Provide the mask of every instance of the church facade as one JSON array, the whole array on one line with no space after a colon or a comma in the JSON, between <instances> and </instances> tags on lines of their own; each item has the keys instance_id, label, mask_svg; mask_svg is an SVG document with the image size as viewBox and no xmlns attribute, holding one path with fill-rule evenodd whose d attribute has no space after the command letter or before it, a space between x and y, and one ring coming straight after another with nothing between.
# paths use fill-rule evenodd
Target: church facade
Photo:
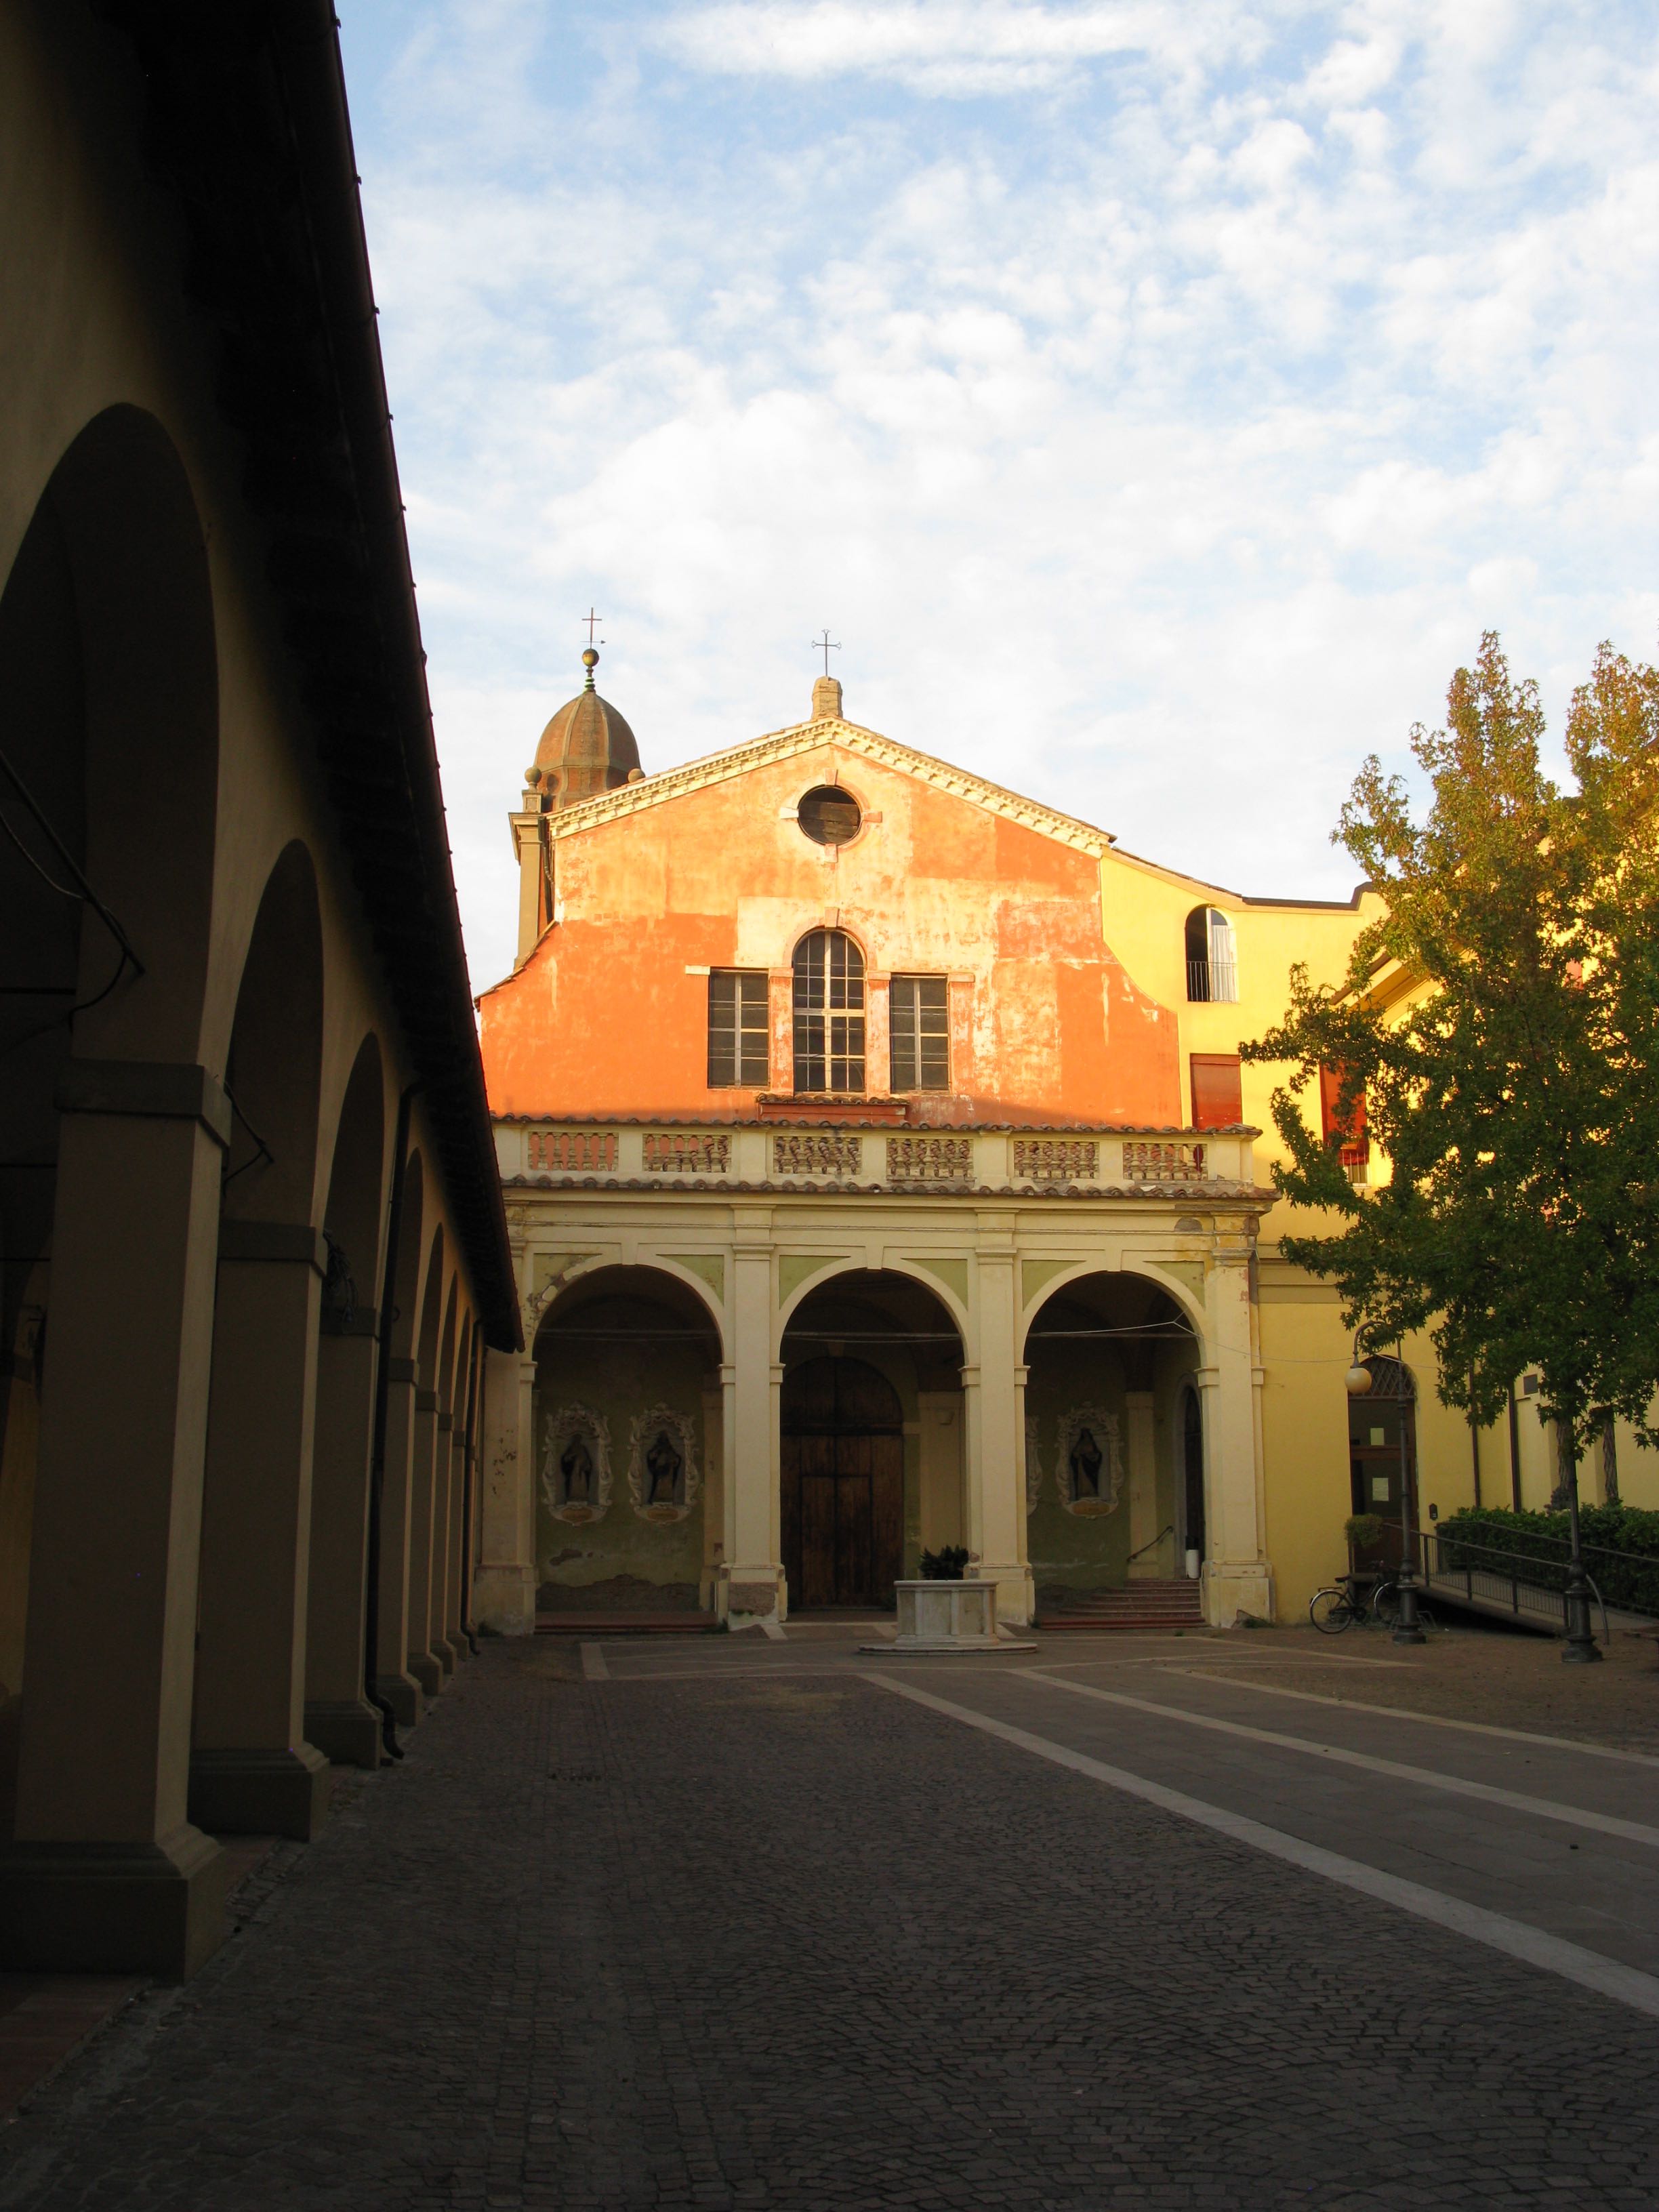
<instances>
[{"instance_id":1,"label":"church facade","mask_svg":"<svg viewBox=\"0 0 1659 2212\"><path fill-rule=\"evenodd\" d=\"M628 725L592 689L550 721L512 822L520 877L519 965L480 1001L483 1050L527 1350L494 1379L478 1599L481 1619L510 1630L544 1610L685 1607L742 1626L811 1606L881 1604L927 1552L962 1547L1011 1620L1084 1616L1126 1593L1149 1619L1279 1617L1343 1562L1342 1522L1352 1508L1346 1336L1334 1292L1285 1264L1262 1137L1273 1072L1240 1066L1238 1044L1284 1011L1293 959L1335 979L1372 904L1244 898L1121 851L1109 835L849 721L836 681L818 682L805 720L678 769L646 775Z\"/></svg>"}]
</instances>

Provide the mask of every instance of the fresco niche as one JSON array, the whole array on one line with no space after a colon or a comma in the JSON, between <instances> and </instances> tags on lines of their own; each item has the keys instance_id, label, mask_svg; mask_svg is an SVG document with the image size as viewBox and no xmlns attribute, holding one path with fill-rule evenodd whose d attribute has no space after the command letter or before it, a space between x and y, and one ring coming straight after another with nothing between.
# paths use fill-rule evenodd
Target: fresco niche
<instances>
[{"instance_id":1,"label":"fresco niche","mask_svg":"<svg viewBox=\"0 0 1659 2212\"><path fill-rule=\"evenodd\" d=\"M550 1516L568 1525L580 1526L603 1518L610 1507L612 1487L609 1423L603 1413L584 1404L572 1403L562 1406L544 1419L541 1491Z\"/></svg>"}]
</instances>

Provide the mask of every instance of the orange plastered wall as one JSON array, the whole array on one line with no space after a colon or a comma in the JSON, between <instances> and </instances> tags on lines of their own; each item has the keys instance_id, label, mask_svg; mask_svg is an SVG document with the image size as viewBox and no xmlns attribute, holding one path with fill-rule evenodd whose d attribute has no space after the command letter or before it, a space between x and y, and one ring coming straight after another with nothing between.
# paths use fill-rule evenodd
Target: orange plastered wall
<instances>
[{"instance_id":1,"label":"orange plastered wall","mask_svg":"<svg viewBox=\"0 0 1659 2212\"><path fill-rule=\"evenodd\" d=\"M916 777L826 744L820 750L754 768L558 838L555 853L555 919L520 971L483 999L483 1046L493 1109L501 1114L717 1116L750 1110L758 1092L707 1086L707 968L738 966L782 975L802 934L833 921L860 944L875 989L896 970L951 976L953 1096L920 1101L925 1119L1178 1123L1184 1118L1175 1016L1137 989L1102 938L1098 860ZM837 780L859 800L866 821L850 845L820 848L783 812L815 785ZM886 1089L885 1054L877 1050L866 1072L872 1092ZM789 1087L775 1053L769 1090Z\"/></svg>"}]
</instances>

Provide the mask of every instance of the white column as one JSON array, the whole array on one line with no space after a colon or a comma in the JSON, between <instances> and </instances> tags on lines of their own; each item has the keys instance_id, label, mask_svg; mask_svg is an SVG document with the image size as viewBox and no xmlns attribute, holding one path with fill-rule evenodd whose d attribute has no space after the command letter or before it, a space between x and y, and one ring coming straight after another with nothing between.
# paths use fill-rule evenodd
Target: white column
<instances>
[{"instance_id":1,"label":"white column","mask_svg":"<svg viewBox=\"0 0 1659 2212\"><path fill-rule=\"evenodd\" d=\"M773 1255L769 1213L764 1221L744 1222L747 1237L733 1246L733 1284L729 1321L731 1358L721 1368L723 1395L723 1557L717 1578L716 1610L736 1625L779 1614L787 1601L779 1554L780 1447L778 1415L781 1374L773 1363Z\"/></svg>"},{"instance_id":2,"label":"white column","mask_svg":"<svg viewBox=\"0 0 1659 2212\"><path fill-rule=\"evenodd\" d=\"M978 1360L963 1369L966 1420L968 1547L978 1554L977 1576L997 1582L999 1617L1017 1625L1030 1620L1034 1595L1026 1555L1023 1467L1023 1400L1016 1342L1018 1313L1015 1281L1016 1258L1011 1234L982 1221L976 1253L975 1300Z\"/></svg>"},{"instance_id":3,"label":"white column","mask_svg":"<svg viewBox=\"0 0 1659 2212\"><path fill-rule=\"evenodd\" d=\"M479 1555L474 1589L475 1617L480 1627L502 1636L533 1633L536 1605L535 1506L537 1472L532 1424L536 1363L515 1353L490 1351L486 1355L482 1425Z\"/></svg>"},{"instance_id":4,"label":"white column","mask_svg":"<svg viewBox=\"0 0 1659 2212\"><path fill-rule=\"evenodd\" d=\"M1263 1545L1249 1279L1247 1255L1226 1255L1207 1276L1207 1362L1198 1376L1203 1392L1207 1523L1210 1554L1204 1571L1205 1615L1212 1626L1235 1626L1241 1613L1262 1620L1273 1618L1273 1578Z\"/></svg>"},{"instance_id":5,"label":"white column","mask_svg":"<svg viewBox=\"0 0 1659 2212\"><path fill-rule=\"evenodd\" d=\"M1151 1391L1126 1392L1127 1437L1126 1445L1129 1504L1130 1579L1155 1579L1166 1570L1161 1547L1154 1545L1158 1531L1154 1418L1155 1397Z\"/></svg>"}]
</instances>

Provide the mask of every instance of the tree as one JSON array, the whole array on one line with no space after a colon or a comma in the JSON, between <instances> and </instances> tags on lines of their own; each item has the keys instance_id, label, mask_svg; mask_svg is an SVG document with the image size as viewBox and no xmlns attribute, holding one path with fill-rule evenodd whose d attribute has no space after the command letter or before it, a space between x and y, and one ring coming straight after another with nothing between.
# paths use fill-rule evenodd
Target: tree
<instances>
[{"instance_id":1,"label":"tree","mask_svg":"<svg viewBox=\"0 0 1659 2212\"><path fill-rule=\"evenodd\" d=\"M1433 788L1427 815L1416 821L1405 784L1366 760L1334 833L1387 903L1383 915L1359 934L1343 985L1316 988L1297 966L1285 1022L1243 1050L1247 1059L1292 1064L1272 1107L1289 1159L1273 1171L1284 1196L1342 1218L1338 1231L1286 1237L1285 1256L1340 1287L1346 1322L1379 1344L1426 1327L1437 1352L1439 1396L1486 1425L1502 1412L1518 1372L1539 1371L1544 1413L1559 1425L1564 1478L1614 1412L1659 1443L1650 1413L1659 1386L1659 672L1603 648L1570 710L1565 747L1577 788L1561 789L1543 771L1544 718L1534 684L1514 682L1495 634L1486 634L1476 666L1453 676L1444 730L1413 729L1411 749ZM1392 1172L1375 1190L1353 1188L1338 1158L1342 1138L1311 1130L1299 1101L1321 1069L1340 1071L1340 1121L1363 1112Z\"/></svg>"}]
</instances>

